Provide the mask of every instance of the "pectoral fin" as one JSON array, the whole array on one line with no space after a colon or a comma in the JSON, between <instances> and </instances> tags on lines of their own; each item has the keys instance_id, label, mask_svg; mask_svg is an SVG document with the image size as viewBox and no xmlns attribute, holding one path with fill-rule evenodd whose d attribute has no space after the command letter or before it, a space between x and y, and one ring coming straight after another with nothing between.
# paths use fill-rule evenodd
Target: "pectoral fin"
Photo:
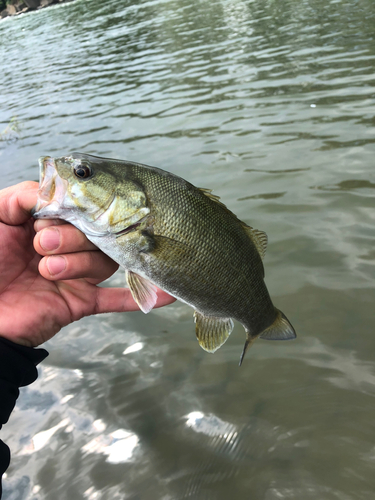
<instances>
[{"instance_id":1,"label":"pectoral fin","mask_svg":"<svg viewBox=\"0 0 375 500\"><path fill-rule=\"evenodd\" d=\"M233 329L233 321L229 318L221 318L209 316L205 316L195 310L194 314L194 318L196 325L196 335L200 345L203 349L211 353L215 352L219 348L225 343Z\"/></svg>"},{"instance_id":2,"label":"pectoral fin","mask_svg":"<svg viewBox=\"0 0 375 500\"><path fill-rule=\"evenodd\" d=\"M156 286L139 275L128 270L126 270L126 279L130 290L135 301L139 306L144 313L148 313L152 309L156 303L157 299L157 290Z\"/></svg>"}]
</instances>

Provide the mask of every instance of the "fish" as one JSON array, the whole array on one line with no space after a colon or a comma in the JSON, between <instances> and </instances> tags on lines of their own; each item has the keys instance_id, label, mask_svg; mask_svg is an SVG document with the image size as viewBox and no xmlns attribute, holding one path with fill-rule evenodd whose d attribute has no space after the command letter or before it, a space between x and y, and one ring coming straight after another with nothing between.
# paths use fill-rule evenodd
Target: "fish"
<instances>
[{"instance_id":1,"label":"fish","mask_svg":"<svg viewBox=\"0 0 375 500\"><path fill-rule=\"evenodd\" d=\"M60 218L72 224L84 233L91 242L125 269L126 280L134 299L144 313L148 313L157 301L157 286L194 309L195 331L200 347L212 354L226 342L233 329L234 319L243 325L247 337L240 359L240 366L248 349L258 337L267 340L290 340L296 337L295 330L285 315L274 306L265 283L263 262L267 244L267 234L240 221L209 189L199 188L179 176L159 168L129 161L106 158L80 153L73 153L56 159L48 156L39 158L40 178L37 203L33 210L33 218Z\"/></svg>"}]
</instances>

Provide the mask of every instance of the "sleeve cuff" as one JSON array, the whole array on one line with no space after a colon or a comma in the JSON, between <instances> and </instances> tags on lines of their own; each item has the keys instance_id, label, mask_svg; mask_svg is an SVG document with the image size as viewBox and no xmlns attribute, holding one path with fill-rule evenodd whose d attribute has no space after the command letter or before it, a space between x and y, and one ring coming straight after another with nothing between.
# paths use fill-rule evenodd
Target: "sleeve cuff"
<instances>
[{"instance_id":1,"label":"sleeve cuff","mask_svg":"<svg viewBox=\"0 0 375 500\"><path fill-rule=\"evenodd\" d=\"M44 349L37 349L16 344L4 338L0 338L0 380L8 382L15 386L20 387L28 385L35 381L38 375L36 366L48 356L48 352Z\"/></svg>"}]
</instances>

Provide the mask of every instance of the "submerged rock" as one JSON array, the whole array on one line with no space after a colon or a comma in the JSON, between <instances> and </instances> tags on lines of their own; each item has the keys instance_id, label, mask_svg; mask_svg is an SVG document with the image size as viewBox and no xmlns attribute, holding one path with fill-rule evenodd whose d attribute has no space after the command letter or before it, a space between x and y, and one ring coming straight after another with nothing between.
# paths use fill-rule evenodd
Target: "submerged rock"
<instances>
[{"instance_id":1,"label":"submerged rock","mask_svg":"<svg viewBox=\"0 0 375 500\"><path fill-rule=\"evenodd\" d=\"M41 0L40 4L40 8L42 8L50 5L54 3L59 3L55 1L57 0Z\"/></svg>"},{"instance_id":2,"label":"submerged rock","mask_svg":"<svg viewBox=\"0 0 375 500\"><path fill-rule=\"evenodd\" d=\"M0 18L4 18L10 16L16 15L32 10L40 9L56 3L63 3L68 2L74 0L10 0L7 5L6 9L0 12Z\"/></svg>"},{"instance_id":3,"label":"submerged rock","mask_svg":"<svg viewBox=\"0 0 375 500\"><path fill-rule=\"evenodd\" d=\"M30 9L35 9L40 6L40 0L23 0Z\"/></svg>"}]
</instances>

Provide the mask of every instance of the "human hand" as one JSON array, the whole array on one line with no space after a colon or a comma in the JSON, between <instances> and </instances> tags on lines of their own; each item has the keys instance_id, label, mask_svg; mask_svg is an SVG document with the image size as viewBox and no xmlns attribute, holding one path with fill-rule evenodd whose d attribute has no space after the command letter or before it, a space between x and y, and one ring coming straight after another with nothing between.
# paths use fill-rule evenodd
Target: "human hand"
<instances>
[{"instance_id":1,"label":"human hand","mask_svg":"<svg viewBox=\"0 0 375 500\"><path fill-rule=\"evenodd\" d=\"M109 277L117 270L118 265L99 250L75 227L60 220L34 220L30 213L37 200L38 182L25 182L0 191L0 336L22 345L35 347L51 338L63 327L85 316L107 312L119 312L140 310L133 299L130 290L125 288L107 288L95 286ZM158 298L155 308L166 305L176 300L165 292L158 290Z\"/></svg>"}]
</instances>

